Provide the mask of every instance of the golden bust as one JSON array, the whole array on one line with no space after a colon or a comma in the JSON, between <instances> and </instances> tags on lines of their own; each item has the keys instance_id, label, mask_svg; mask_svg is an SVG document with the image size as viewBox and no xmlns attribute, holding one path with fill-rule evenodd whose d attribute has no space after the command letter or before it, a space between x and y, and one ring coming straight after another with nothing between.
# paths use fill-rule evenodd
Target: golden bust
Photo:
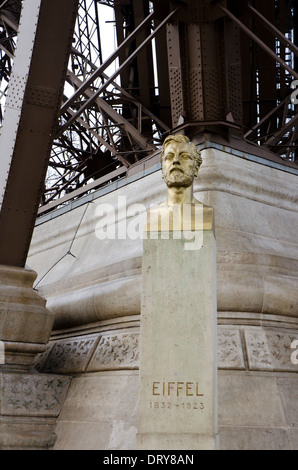
<instances>
[{"instance_id":1,"label":"golden bust","mask_svg":"<svg viewBox=\"0 0 298 470\"><path fill-rule=\"evenodd\" d=\"M213 229L213 212L212 208L206 206L195 198L193 194L193 187L194 179L198 174L199 169L202 163L201 153L186 135L170 135L165 140L162 147L161 156L161 168L162 176L168 188L168 196L166 201L160 204L155 208L148 211L147 216L147 223L145 227L145 232L150 233L162 232L162 238L168 238L170 232L175 232L175 238L180 237L182 230L184 237L188 237L188 234L193 237L196 231L195 243L189 245L186 249L199 249L202 245L202 236L198 235L198 231Z\"/></svg>"},{"instance_id":2,"label":"golden bust","mask_svg":"<svg viewBox=\"0 0 298 470\"><path fill-rule=\"evenodd\" d=\"M170 206L174 204L182 205L187 204L200 203L193 197L193 182L198 173L202 160L200 152L193 143L191 143L188 137L184 135L170 135L165 140L162 148L161 157L162 176L168 188L168 198L167 205Z\"/></svg>"}]
</instances>

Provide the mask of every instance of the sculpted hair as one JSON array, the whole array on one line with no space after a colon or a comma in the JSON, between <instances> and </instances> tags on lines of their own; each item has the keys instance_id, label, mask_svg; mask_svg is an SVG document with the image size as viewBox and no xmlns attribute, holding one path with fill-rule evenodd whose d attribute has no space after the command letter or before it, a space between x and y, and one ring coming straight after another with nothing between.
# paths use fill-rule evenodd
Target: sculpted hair
<instances>
[{"instance_id":1,"label":"sculpted hair","mask_svg":"<svg viewBox=\"0 0 298 470\"><path fill-rule=\"evenodd\" d=\"M199 168L202 163L202 160L201 153L197 148L190 140L187 136L180 134L176 135L169 135L165 140L162 147L162 150L160 158L162 163L163 159L163 158L166 147L172 142L181 143L186 143L190 146L191 153L194 157L196 161L197 167Z\"/></svg>"}]
</instances>

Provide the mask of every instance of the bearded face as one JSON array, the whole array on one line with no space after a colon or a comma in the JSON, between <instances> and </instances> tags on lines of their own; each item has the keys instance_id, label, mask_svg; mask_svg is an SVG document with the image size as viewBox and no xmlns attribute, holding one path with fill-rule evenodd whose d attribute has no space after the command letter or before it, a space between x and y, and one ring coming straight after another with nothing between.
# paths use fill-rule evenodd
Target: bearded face
<instances>
[{"instance_id":1,"label":"bearded face","mask_svg":"<svg viewBox=\"0 0 298 470\"><path fill-rule=\"evenodd\" d=\"M166 146L163 157L162 164L162 175L168 187L188 187L192 185L194 178L197 174L198 168L194 157L189 147L188 143L172 142Z\"/></svg>"}]
</instances>

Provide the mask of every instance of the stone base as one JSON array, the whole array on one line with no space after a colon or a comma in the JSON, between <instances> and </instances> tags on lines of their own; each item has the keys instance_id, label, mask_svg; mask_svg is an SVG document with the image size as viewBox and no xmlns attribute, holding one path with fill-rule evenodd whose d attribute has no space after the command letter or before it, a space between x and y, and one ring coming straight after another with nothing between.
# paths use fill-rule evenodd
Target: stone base
<instances>
[{"instance_id":1,"label":"stone base","mask_svg":"<svg viewBox=\"0 0 298 470\"><path fill-rule=\"evenodd\" d=\"M70 382L70 378L56 375L33 373L23 373L9 371L0 373L1 412L0 419L0 450L21 450L46 449L50 448L54 445L56 438L55 430L56 420L60 413Z\"/></svg>"},{"instance_id":2,"label":"stone base","mask_svg":"<svg viewBox=\"0 0 298 470\"><path fill-rule=\"evenodd\" d=\"M0 336L1 340L4 345L4 365L0 365L0 369L28 370L34 362L36 355L45 350L46 344L48 343L52 329L54 319L54 315L46 308L46 300L39 296L33 288L33 284L37 274L33 271L29 269L6 266L1 265L0 268Z\"/></svg>"},{"instance_id":3,"label":"stone base","mask_svg":"<svg viewBox=\"0 0 298 470\"><path fill-rule=\"evenodd\" d=\"M147 433L145 434L137 434L137 446L138 450L187 450L219 450L219 439L218 435L192 434L171 434Z\"/></svg>"},{"instance_id":4,"label":"stone base","mask_svg":"<svg viewBox=\"0 0 298 470\"><path fill-rule=\"evenodd\" d=\"M53 447L56 440L55 427L55 420L45 419L21 418L15 422L12 417L8 420L3 420L0 425L0 450L45 450L50 449Z\"/></svg>"}]
</instances>

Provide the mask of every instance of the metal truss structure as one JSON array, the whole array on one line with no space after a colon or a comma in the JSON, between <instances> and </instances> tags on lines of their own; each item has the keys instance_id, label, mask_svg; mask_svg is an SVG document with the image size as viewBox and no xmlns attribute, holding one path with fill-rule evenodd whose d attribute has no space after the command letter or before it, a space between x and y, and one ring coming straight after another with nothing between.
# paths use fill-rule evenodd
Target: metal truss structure
<instances>
[{"instance_id":1,"label":"metal truss structure","mask_svg":"<svg viewBox=\"0 0 298 470\"><path fill-rule=\"evenodd\" d=\"M293 81L298 79L298 49L295 43L298 37L298 0L230 0L226 1L194 0L80 0L59 117L52 139L48 170L41 200L43 211L125 175L130 168L137 165L158 150L164 137L170 132L184 132L192 136L207 132L230 141L234 138L253 143L264 151L264 158L277 155L283 164L294 164L298 154L297 107L291 100ZM5 103L6 88L10 77L21 7L21 0L2 0L0 6L0 71L2 108ZM107 33L102 20L104 8L114 13ZM111 54L106 58L102 50L107 43L111 43Z\"/></svg>"},{"instance_id":2,"label":"metal truss structure","mask_svg":"<svg viewBox=\"0 0 298 470\"><path fill-rule=\"evenodd\" d=\"M12 65L16 43L18 27L21 9L21 2L17 0L13 1L2 1L0 7L0 81L1 85L0 90L0 120L2 123L3 117L3 109L8 85L11 74Z\"/></svg>"}]
</instances>

